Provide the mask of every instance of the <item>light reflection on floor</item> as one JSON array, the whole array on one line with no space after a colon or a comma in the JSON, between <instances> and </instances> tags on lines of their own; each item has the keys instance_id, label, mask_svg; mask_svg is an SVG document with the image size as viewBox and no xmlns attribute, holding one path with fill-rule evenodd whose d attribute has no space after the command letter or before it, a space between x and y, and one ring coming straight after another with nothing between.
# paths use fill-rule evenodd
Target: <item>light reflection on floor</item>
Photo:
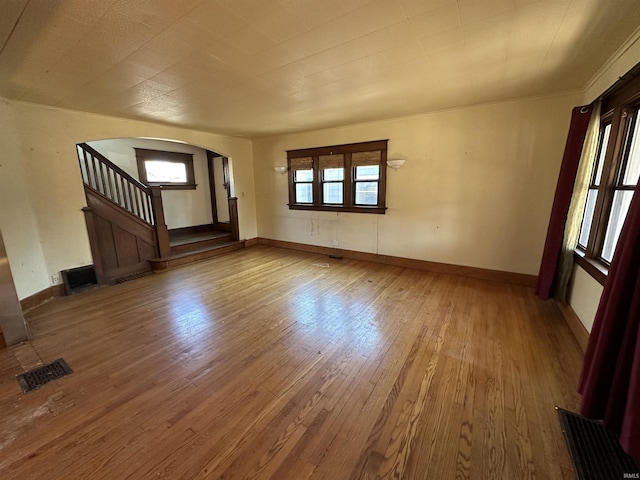
<instances>
[{"instance_id":1,"label":"light reflection on floor","mask_svg":"<svg viewBox=\"0 0 640 480\"><path fill-rule=\"evenodd\" d=\"M343 297L329 292L317 292L313 287L304 290L295 292L291 297L288 305L290 313L298 324L307 326L318 336L325 338L329 342L351 339L359 344L360 354L366 355L377 348L380 340L379 328L376 308L355 298L347 300ZM304 330L296 329L296 335L304 337Z\"/></svg>"}]
</instances>

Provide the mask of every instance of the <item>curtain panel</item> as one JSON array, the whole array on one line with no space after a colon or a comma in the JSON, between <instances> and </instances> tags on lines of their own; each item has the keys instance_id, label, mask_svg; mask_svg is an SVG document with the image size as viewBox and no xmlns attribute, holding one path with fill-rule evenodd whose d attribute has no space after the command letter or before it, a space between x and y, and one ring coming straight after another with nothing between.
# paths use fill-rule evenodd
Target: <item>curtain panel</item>
<instances>
[{"instance_id":1,"label":"curtain panel","mask_svg":"<svg viewBox=\"0 0 640 480\"><path fill-rule=\"evenodd\" d=\"M555 193L537 284L535 292L541 299L547 299L552 296L558 269L559 259L561 254L566 223L575 183L584 143L592 112L592 106L579 106L572 110L571 122L565 147L560 171Z\"/></svg>"},{"instance_id":2,"label":"curtain panel","mask_svg":"<svg viewBox=\"0 0 640 480\"><path fill-rule=\"evenodd\" d=\"M636 192L630 206L607 277L589 340L578 390L582 395L581 414L589 418L604 420L604 424L618 434L620 445L640 463L640 251L640 196Z\"/></svg>"}]
</instances>

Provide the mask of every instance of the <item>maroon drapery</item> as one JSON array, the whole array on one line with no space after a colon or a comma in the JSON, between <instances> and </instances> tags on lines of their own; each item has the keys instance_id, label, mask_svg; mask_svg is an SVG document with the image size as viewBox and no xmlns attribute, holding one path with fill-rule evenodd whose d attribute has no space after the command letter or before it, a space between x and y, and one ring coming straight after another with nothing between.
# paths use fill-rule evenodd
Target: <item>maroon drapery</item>
<instances>
[{"instance_id":1,"label":"maroon drapery","mask_svg":"<svg viewBox=\"0 0 640 480\"><path fill-rule=\"evenodd\" d=\"M606 426L618 433L621 446L638 461L640 461L640 258L640 195L636 192L630 206L617 246L600 301L586 353L578 391L582 394L581 413L588 418L603 419Z\"/></svg>"},{"instance_id":2,"label":"maroon drapery","mask_svg":"<svg viewBox=\"0 0 640 480\"><path fill-rule=\"evenodd\" d=\"M592 106L573 107L570 127L566 143L552 208L537 284L535 292L541 299L547 299L551 296L554 285L559 257L561 252L565 226L566 222L581 154L592 110Z\"/></svg>"}]
</instances>

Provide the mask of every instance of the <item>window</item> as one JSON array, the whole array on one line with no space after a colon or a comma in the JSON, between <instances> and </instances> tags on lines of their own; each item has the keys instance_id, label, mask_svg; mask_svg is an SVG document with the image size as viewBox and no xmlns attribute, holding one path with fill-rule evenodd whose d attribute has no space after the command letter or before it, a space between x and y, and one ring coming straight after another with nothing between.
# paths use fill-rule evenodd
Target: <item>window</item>
<instances>
[{"instance_id":1,"label":"window","mask_svg":"<svg viewBox=\"0 0 640 480\"><path fill-rule=\"evenodd\" d=\"M196 188L192 154L135 148L140 181L145 184L151 186L161 186L165 189L194 189Z\"/></svg>"},{"instance_id":2,"label":"window","mask_svg":"<svg viewBox=\"0 0 640 480\"><path fill-rule=\"evenodd\" d=\"M640 78L636 78L625 86L603 99L599 144L596 152L592 177L590 181L577 248L577 261L602 284L606 276L606 271L612 260L616 246L640 173Z\"/></svg>"},{"instance_id":3,"label":"window","mask_svg":"<svg viewBox=\"0 0 640 480\"><path fill-rule=\"evenodd\" d=\"M289 209L380 213L385 213L386 172L387 140L288 151L289 183Z\"/></svg>"}]
</instances>

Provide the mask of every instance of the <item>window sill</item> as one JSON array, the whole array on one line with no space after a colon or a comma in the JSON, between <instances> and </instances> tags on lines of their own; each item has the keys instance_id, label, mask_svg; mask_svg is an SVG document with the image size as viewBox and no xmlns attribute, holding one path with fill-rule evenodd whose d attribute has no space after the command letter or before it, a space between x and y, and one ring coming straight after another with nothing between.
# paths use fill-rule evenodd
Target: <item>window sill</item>
<instances>
[{"instance_id":1,"label":"window sill","mask_svg":"<svg viewBox=\"0 0 640 480\"><path fill-rule=\"evenodd\" d=\"M608 271L608 267L604 264L593 259L587 258L584 255L584 253L578 250L574 250L574 262L584 269L584 270L603 286L607 277Z\"/></svg>"},{"instance_id":2,"label":"window sill","mask_svg":"<svg viewBox=\"0 0 640 480\"><path fill-rule=\"evenodd\" d=\"M326 205L314 205L292 204L288 204L290 210L297 210L320 211L339 212L360 213L383 214L386 212L386 207L366 207L362 206L354 207L350 207Z\"/></svg>"},{"instance_id":3,"label":"window sill","mask_svg":"<svg viewBox=\"0 0 640 480\"><path fill-rule=\"evenodd\" d=\"M150 183L146 186L153 187L160 187L164 190L194 190L197 188L197 184L168 184Z\"/></svg>"}]
</instances>

